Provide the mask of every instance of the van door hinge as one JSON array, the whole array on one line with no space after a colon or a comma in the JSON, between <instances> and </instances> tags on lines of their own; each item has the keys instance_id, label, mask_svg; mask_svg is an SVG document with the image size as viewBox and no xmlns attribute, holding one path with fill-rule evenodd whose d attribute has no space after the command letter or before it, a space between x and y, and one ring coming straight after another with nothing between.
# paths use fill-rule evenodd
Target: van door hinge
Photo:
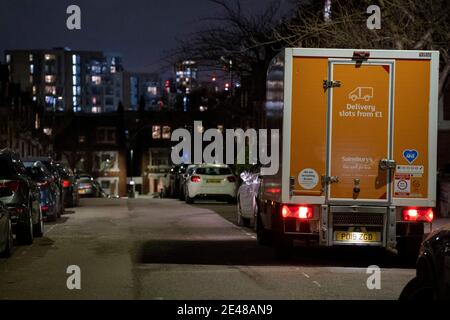
<instances>
[{"instance_id":1,"label":"van door hinge","mask_svg":"<svg viewBox=\"0 0 450 320\"><path fill-rule=\"evenodd\" d=\"M323 88L326 89L334 87L341 87L341 81L325 80L323 80Z\"/></svg>"}]
</instances>

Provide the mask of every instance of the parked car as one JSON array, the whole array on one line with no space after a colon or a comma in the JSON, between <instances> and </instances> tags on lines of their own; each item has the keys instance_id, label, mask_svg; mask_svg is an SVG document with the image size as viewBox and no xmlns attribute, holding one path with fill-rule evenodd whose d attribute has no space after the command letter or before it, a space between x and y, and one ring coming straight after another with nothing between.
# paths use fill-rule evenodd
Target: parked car
<instances>
[{"instance_id":1,"label":"parked car","mask_svg":"<svg viewBox=\"0 0 450 320\"><path fill-rule=\"evenodd\" d=\"M62 183L64 195L64 203L65 207L73 207L77 206L79 202L78 183L75 175L71 169L63 162L54 162L59 174L62 178Z\"/></svg>"},{"instance_id":2,"label":"parked car","mask_svg":"<svg viewBox=\"0 0 450 320\"><path fill-rule=\"evenodd\" d=\"M77 180L78 186L78 192L80 197L93 197L97 198L102 196L102 190L100 185L92 176L84 174L78 176Z\"/></svg>"},{"instance_id":3,"label":"parked car","mask_svg":"<svg viewBox=\"0 0 450 320\"><path fill-rule=\"evenodd\" d=\"M0 256L8 257L12 254L13 244L13 236L12 227L9 210L4 206L2 202L0 202ZM10 196L12 192L8 189L0 189L0 197L6 196Z\"/></svg>"},{"instance_id":4,"label":"parked car","mask_svg":"<svg viewBox=\"0 0 450 320\"><path fill-rule=\"evenodd\" d=\"M185 195L186 183L189 178L193 173L194 172L197 165L188 165L184 171L184 173L180 175L179 199L183 201L185 200Z\"/></svg>"},{"instance_id":5,"label":"parked car","mask_svg":"<svg viewBox=\"0 0 450 320\"><path fill-rule=\"evenodd\" d=\"M41 210L44 220L49 221L53 221L57 220L59 211L61 198L60 195L60 190L56 182L51 174L45 166L40 161L30 162L26 161L24 164L26 168L28 175L37 183L40 193L40 206Z\"/></svg>"},{"instance_id":6,"label":"parked car","mask_svg":"<svg viewBox=\"0 0 450 320\"><path fill-rule=\"evenodd\" d=\"M254 165L247 171L242 172L240 176L242 181L242 182L237 192L237 218L239 226L253 227L257 213L257 198L259 190L261 180L260 179L260 165Z\"/></svg>"},{"instance_id":7,"label":"parked car","mask_svg":"<svg viewBox=\"0 0 450 320\"><path fill-rule=\"evenodd\" d=\"M52 175L52 176L60 191L59 194L60 198L58 210L58 217L60 217L64 212L64 199L63 184L63 180L59 173L55 164L55 163L51 157L33 157L31 158L26 158L25 161L30 162L34 162L39 161L43 164L44 164L47 169Z\"/></svg>"},{"instance_id":8,"label":"parked car","mask_svg":"<svg viewBox=\"0 0 450 320\"><path fill-rule=\"evenodd\" d=\"M449 224L432 232L424 241L421 247L416 269L416 277L409 282L401 293L400 300L417 300L421 301L426 300L450 300L450 224Z\"/></svg>"},{"instance_id":9,"label":"parked car","mask_svg":"<svg viewBox=\"0 0 450 320\"><path fill-rule=\"evenodd\" d=\"M186 182L186 186L185 190L187 203L192 203L197 199L209 199L226 201L230 203L235 202L236 196L236 187L237 179L228 165L202 164L195 168L194 172Z\"/></svg>"},{"instance_id":10,"label":"parked car","mask_svg":"<svg viewBox=\"0 0 450 320\"><path fill-rule=\"evenodd\" d=\"M8 189L2 191L0 199L8 209L10 213L12 228L19 243L24 244L29 244L33 243L34 237L39 237L43 235L43 220L39 202L40 196L38 186L27 174L27 172L18 154L8 149L4 149L0 151L0 189Z\"/></svg>"},{"instance_id":11,"label":"parked car","mask_svg":"<svg viewBox=\"0 0 450 320\"><path fill-rule=\"evenodd\" d=\"M189 165L185 164L180 164L182 165L176 165L172 167L169 173L168 178L168 192L167 192L169 197L178 198L180 197L180 188L182 179L182 175L185 173L186 167Z\"/></svg>"}]
</instances>

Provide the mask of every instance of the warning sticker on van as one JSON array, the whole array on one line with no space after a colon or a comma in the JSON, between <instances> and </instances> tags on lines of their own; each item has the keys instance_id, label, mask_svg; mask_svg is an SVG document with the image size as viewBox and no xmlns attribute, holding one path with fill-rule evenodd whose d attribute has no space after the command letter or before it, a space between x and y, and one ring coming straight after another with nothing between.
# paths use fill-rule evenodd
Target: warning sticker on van
<instances>
[{"instance_id":1,"label":"warning sticker on van","mask_svg":"<svg viewBox=\"0 0 450 320\"><path fill-rule=\"evenodd\" d=\"M407 174L396 174L394 178L394 192L395 196L409 196L411 192L411 175Z\"/></svg>"}]
</instances>

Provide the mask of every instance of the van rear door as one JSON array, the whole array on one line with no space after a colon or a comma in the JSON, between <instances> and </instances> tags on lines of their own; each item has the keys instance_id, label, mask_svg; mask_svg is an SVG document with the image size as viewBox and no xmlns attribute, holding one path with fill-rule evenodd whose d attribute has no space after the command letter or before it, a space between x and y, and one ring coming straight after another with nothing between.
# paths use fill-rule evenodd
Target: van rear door
<instances>
[{"instance_id":1,"label":"van rear door","mask_svg":"<svg viewBox=\"0 0 450 320\"><path fill-rule=\"evenodd\" d=\"M391 179L391 168L395 170L395 163L392 158L392 109L393 93L392 88L394 69L394 61L378 61L358 62L347 60L330 60L329 67L328 110L328 126L327 174L325 178L327 183L327 199L329 203L344 202L362 202L391 203L391 192L389 186Z\"/></svg>"}]
</instances>

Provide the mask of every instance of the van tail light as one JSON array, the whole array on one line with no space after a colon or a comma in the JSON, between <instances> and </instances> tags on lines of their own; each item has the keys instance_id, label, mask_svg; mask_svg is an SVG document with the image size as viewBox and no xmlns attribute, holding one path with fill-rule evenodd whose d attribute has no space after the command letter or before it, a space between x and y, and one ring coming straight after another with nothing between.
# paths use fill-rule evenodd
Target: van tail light
<instances>
[{"instance_id":1,"label":"van tail light","mask_svg":"<svg viewBox=\"0 0 450 320\"><path fill-rule=\"evenodd\" d=\"M49 211L49 206L47 205L42 205L41 207L41 211L46 213L47 212Z\"/></svg>"},{"instance_id":2,"label":"van tail light","mask_svg":"<svg viewBox=\"0 0 450 320\"><path fill-rule=\"evenodd\" d=\"M228 175L227 180L232 183L236 182L236 178L233 176L229 176Z\"/></svg>"},{"instance_id":3,"label":"van tail light","mask_svg":"<svg viewBox=\"0 0 450 320\"><path fill-rule=\"evenodd\" d=\"M201 177L199 176L192 176L190 180L192 181L190 182L199 183L201 181Z\"/></svg>"},{"instance_id":4,"label":"van tail light","mask_svg":"<svg viewBox=\"0 0 450 320\"><path fill-rule=\"evenodd\" d=\"M45 181L39 182L36 184L40 187L48 187L49 185L49 181L47 180Z\"/></svg>"},{"instance_id":5,"label":"van tail light","mask_svg":"<svg viewBox=\"0 0 450 320\"><path fill-rule=\"evenodd\" d=\"M290 205L283 205L281 208L281 213L283 218L295 218L303 220L312 219L313 215L313 208L308 206Z\"/></svg>"},{"instance_id":6,"label":"van tail light","mask_svg":"<svg viewBox=\"0 0 450 320\"><path fill-rule=\"evenodd\" d=\"M70 187L71 186L71 182L68 180L63 180L63 187L66 188Z\"/></svg>"},{"instance_id":7,"label":"van tail light","mask_svg":"<svg viewBox=\"0 0 450 320\"><path fill-rule=\"evenodd\" d=\"M407 208L403 210L403 221L416 222L414 221L421 222L427 222L431 223L433 221L434 217L434 213L432 208Z\"/></svg>"},{"instance_id":8,"label":"van tail light","mask_svg":"<svg viewBox=\"0 0 450 320\"><path fill-rule=\"evenodd\" d=\"M8 182L4 182L0 183L0 187L10 189L13 193L17 192L20 186L21 181L6 181Z\"/></svg>"}]
</instances>

